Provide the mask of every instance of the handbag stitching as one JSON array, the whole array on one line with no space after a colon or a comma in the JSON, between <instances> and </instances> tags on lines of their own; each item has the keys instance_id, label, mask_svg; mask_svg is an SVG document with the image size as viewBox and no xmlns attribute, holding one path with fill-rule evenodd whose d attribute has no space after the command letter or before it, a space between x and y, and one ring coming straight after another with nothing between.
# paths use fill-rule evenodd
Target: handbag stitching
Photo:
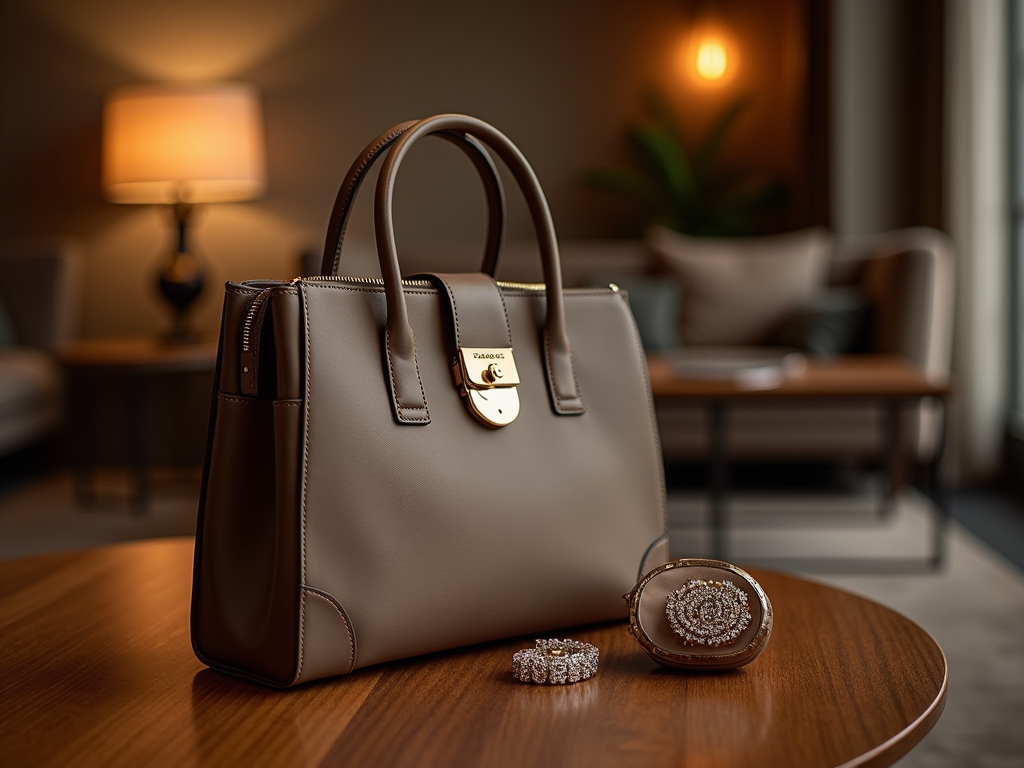
<instances>
[{"instance_id":1,"label":"handbag stitching","mask_svg":"<svg viewBox=\"0 0 1024 768\"><path fill-rule=\"evenodd\" d=\"M376 294L380 294L384 293L384 287L360 287L345 285L338 285L322 283L311 287L341 290L352 292L358 292ZM438 293L436 290L421 288L409 288L403 287L403 294L434 295ZM304 288L309 286L303 284Z\"/></svg>"},{"instance_id":2,"label":"handbag stitching","mask_svg":"<svg viewBox=\"0 0 1024 768\"><path fill-rule=\"evenodd\" d=\"M456 347L461 347L460 333L459 330L460 326L458 314L458 310L455 296L447 282L442 279L441 282L443 284L448 295L452 306L454 316L455 336L455 343ZM499 288L498 293L502 306L505 319L505 325L507 345L509 348L513 348L509 321L504 299Z\"/></svg>"},{"instance_id":3,"label":"handbag stitching","mask_svg":"<svg viewBox=\"0 0 1024 768\"><path fill-rule=\"evenodd\" d=\"M300 578L301 584L306 582L306 549L305 545L306 523L306 513L308 490L308 471L310 408L310 340L308 310L308 299L305 286L300 286L300 296L305 338L305 389L304 428L303 443L304 441L301 503L300 526L300 561L301 565ZM300 679L303 663L305 610L305 592L300 589L299 638L299 656L296 680Z\"/></svg>"},{"instance_id":4,"label":"handbag stitching","mask_svg":"<svg viewBox=\"0 0 1024 768\"><path fill-rule=\"evenodd\" d=\"M389 144L409 128L404 127L390 133L370 149L364 156L352 180L346 190L342 207L345 213L344 219L340 226L340 230L338 235L332 267L332 274L336 274L339 266L341 251L345 234L347 230L349 208L356 188L362 180L367 165L375 160L381 149Z\"/></svg>"},{"instance_id":5,"label":"handbag stitching","mask_svg":"<svg viewBox=\"0 0 1024 768\"><path fill-rule=\"evenodd\" d=\"M389 382L393 400L401 420L413 422L430 422L429 412L418 365L414 349L413 361L424 406L412 406L407 408L403 407L398 397L395 382L395 375L392 360L389 331L385 328L385 343L390 373ZM423 412L424 416L405 416L405 410Z\"/></svg>"},{"instance_id":6,"label":"handbag stitching","mask_svg":"<svg viewBox=\"0 0 1024 768\"><path fill-rule=\"evenodd\" d=\"M299 649L297 670L293 683L297 683L301 680L304 661L304 624L305 602L305 590L300 589L299 638Z\"/></svg>"},{"instance_id":7,"label":"handbag stitching","mask_svg":"<svg viewBox=\"0 0 1024 768\"><path fill-rule=\"evenodd\" d=\"M446 281L442 279L441 282L445 289L451 303L454 317L454 324L455 344L456 348L461 348L460 333L460 326L458 314L458 310L454 294Z\"/></svg>"},{"instance_id":8,"label":"handbag stitching","mask_svg":"<svg viewBox=\"0 0 1024 768\"><path fill-rule=\"evenodd\" d=\"M579 382L574 360L574 355L573 357L570 352L570 365L572 372L578 400L580 401L579 411L581 412L585 411L585 405L583 401L582 391Z\"/></svg>"},{"instance_id":9,"label":"handbag stitching","mask_svg":"<svg viewBox=\"0 0 1024 768\"><path fill-rule=\"evenodd\" d=\"M543 336L544 340L545 363L547 368L549 380L549 387L553 397L556 402L556 407L559 412L568 413L585 413L585 407L583 403L573 358L570 354L570 364L573 374L577 394L576 399L580 401L580 406L564 406L555 385L555 380L551 363L550 346L546 332Z\"/></svg>"},{"instance_id":10,"label":"handbag stitching","mask_svg":"<svg viewBox=\"0 0 1024 768\"><path fill-rule=\"evenodd\" d=\"M222 393L218 393L218 399L230 402L249 405L264 405L267 401L255 398L246 398L228 395Z\"/></svg>"},{"instance_id":11,"label":"handbag stitching","mask_svg":"<svg viewBox=\"0 0 1024 768\"><path fill-rule=\"evenodd\" d=\"M354 668L356 657L356 645L355 638L351 623L346 612L341 604L334 596L327 592L303 583L301 589L317 595L328 601L332 605L342 618L345 625L349 640L351 655L351 660L348 668L344 674L350 673Z\"/></svg>"},{"instance_id":12,"label":"handbag stitching","mask_svg":"<svg viewBox=\"0 0 1024 768\"><path fill-rule=\"evenodd\" d=\"M403 408L398 399L394 381L394 371L390 353L389 334L385 328L385 342L390 373L389 384L392 394L392 398L399 413L399 419L410 422L422 422L429 423L430 418L418 365L418 361L414 359L415 368L424 404L423 408ZM379 294L383 292L383 288L377 289L326 284L315 287L366 293ZM405 294L432 295L437 293L436 291L417 289L402 289ZM309 359L308 318L306 318L307 347L306 352L307 378L307 400L308 398L308 363ZM424 412L424 416L418 417L406 415L405 411L420 410ZM303 291L307 290L307 286L303 283Z\"/></svg>"}]
</instances>

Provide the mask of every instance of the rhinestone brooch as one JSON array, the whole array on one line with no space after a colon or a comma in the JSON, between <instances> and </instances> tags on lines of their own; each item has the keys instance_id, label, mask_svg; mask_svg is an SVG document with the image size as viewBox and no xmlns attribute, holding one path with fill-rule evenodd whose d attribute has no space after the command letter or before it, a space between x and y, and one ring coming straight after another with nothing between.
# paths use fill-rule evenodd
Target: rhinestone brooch
<instances>
[{"instance_id":1,"label":"rhinestone brooch","mask_svg":"<svg viewBox=\"0 0 1024 768\"><path fill-rule=\"evenodd\" d=\"M518 651L513 655L512 672L514 677L523 682L539 684L560 684L573 683L588 679L597 673L599 652L595 646L575 640L537 639L534 647Z\"/></svg>"},{"instance_id":2,"label":"rhinestone brooch","mask_svg":"<svg viewBox=\"0 0 1024 768\"><path fill-rule=\"evenodd\" d=\"M731 643L746 629L752 619L748 606L748 595L729 580L718 581L691 579L682 587L669 594L666 601L666 612L669 624L684 645L703 645L715 647Z\"/></svg>"}]
</instances>

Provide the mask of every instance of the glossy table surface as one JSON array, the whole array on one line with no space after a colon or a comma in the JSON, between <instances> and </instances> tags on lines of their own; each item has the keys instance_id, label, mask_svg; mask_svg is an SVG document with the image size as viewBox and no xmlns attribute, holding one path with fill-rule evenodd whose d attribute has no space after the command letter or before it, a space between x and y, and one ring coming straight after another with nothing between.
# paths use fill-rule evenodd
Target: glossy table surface
<instances>
[{"instance_id":1,"label":"glossy table surface","mask_svg":"<svg viewBox=\"0 0 1024 768\"><path fill-rule=\"evenodd\" d=\"M899 356L863 354L824 359L808 358L803 370L787 377L777 386L761 388L744 388L730 381L682 376L675 372L672 357L652 355L648 357L648 368L654 398L715 399L834 398L902 398L943 397L949 394L949 384L928 377L916 365Z\"/></svg>"},{"instance_id":2,"label":"glossy table surface","mask_svg":"<svg viewBox=\"0 0 1024 768\"><path fill-rule=\"evenodd\" d=\"M205 669L191 653L188 624L193 540L180 537L0 563L0 763L13 766L260 766L264 765L443 766L878 766L891 764L915 745L939 718L946 696L946 660L928 634L903 616L877 604L830 587L768 571L751 570L773 602L776 626L766 651L749 666L729 673L682 673L658 668L629 636L623 622L546 634L585 640L601 648L600 672L591 680L566 687L535 686L514 681L509 671L512 651L531 644L531 637L499 642L389 664L286 691L267 690Z\"/></svg>"}]
</instances>

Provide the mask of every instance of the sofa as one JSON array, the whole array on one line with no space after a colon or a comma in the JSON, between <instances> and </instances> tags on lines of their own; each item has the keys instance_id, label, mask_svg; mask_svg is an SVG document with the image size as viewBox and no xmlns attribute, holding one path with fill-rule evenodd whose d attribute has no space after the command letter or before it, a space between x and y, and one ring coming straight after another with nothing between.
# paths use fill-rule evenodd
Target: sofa
<instances>
[{"instance_id":1,"label":"sofa","mask_svg":"<svg viewBox=\"0 0 1024 768\"><path fill-rule=\"evenodd\" d=\"M870 316L854 352L888 353L906 357L939 383L949 379L953 328L954 247L949 237L936 229L916 227L852 238L840 237L820 228L781 235L720 240L654 232L645 240L561 240L563 280L567 287L616 282L627 291L649 354L673 354L666 342L693 347L709 342L719 346L731 342L723 327L732 315L758 315L767 325L760 331L733 327L733 342L747 346L772 343L772 335L787 319L783 299L791 301L794 312L816 297L792 293L777 300L775 307L752 312L749 302L771 281L785 294L788 280L803 282L805 292L860 296ZM743 461L818 459L860 461L877 459L885 453L885 417L881 405L872 401L836 403L797 402L737 404L728 410L725 438L731 457ZM707 458L707 408L659 402L656 411L666 461L692 461ZM905 409L903 429L905 458L924 465L937 453L942 432L939 405L925 400L919 407ZM479 247L407 248L399 253L405 275L423 270L464 271L480 259ZM512 242L502 248L499 279L534 282L543 279L535 245ZM346 259L345 274L374 274L376 267L372 249L355 247ZM687 301L694 302L697 288L703 289L704 324L685 329ZM764 268L765 263L799 249L812 275L792 267ZM741 281L745 264L754 276L753 291L731 291L732 273ZM717 298L711 289L717 280L725 295ZM700 282L701 271L714 274ZM733 272L722 265L731 258Z\"/></svg>"},{"instance_id":2,"label":"sofa","mask_svg":"<svg viewBox=\"0 0 1024 768\"><path fill-rule=\"evenodd\" d=\"M6 242L0 245L0 457L7 456L40 441L53 434L61 424L64 400L61 369L51 352L57 345L74 337L77 328L82 266L81 247L71 238L49 237Z\"/></svg>"}]
</instances>

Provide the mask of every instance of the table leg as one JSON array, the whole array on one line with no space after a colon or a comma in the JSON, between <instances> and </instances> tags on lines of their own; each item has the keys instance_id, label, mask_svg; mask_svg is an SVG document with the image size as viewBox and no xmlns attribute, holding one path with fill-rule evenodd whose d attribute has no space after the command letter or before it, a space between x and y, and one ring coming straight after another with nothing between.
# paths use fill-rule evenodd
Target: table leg
<instances>
[{"instance_id":1,"label":"table leg","mask_svg":"<svg viewBox=\"0 0 1024 768\"><path fill-rule=\"evenodd\" d=\"M899 473L901 430L901 401L894 399L883 401L884 417L884 441L882 455L882 467L884 487L880 504L880 517L889 517L894 509Z\"/></svg>"},{"instance_id":2,"label":"table leg","mask_svg":"<svg viewBox=\"0 0 1024 768\"><path fill-rule=\"evenodd\" d=\"M78 506L85 507L92 505L95 501L92 431L89 406L89 393L84 390L93 385L90 378L73 372L69 377L69 391L68 404L70 415L71 437L73 463L74 491Z\"/></svg>"},{"instance_id":3,"label":"table leg","mask_svg":"<svg viewBox=\"0 0 1024 768\"><path fill-rule=\"evenodd\" d=\"M934 506L934 522L931 559L932 568L938 569L944 561L950 514L942 474L942 466L946 437L947 410L945 400L936 400L940 407L939 422L939 430L935 452L928 466L927 472L928 494Z\"/></svg>"},{"instance_id":4,"label":"table leg","mask_svg":"<svg viewBox=\"0 0 1024 768\"><path fill-rule=\"evenodd\" d=\"M129 441L132 493L130 502L136 514L142 515L147 510L149 499L149 460L148 443L149 437L147 409L149 405L147 378L143 376L135 376L129 381L129 426L130 436Z\"/></svg>"},{"instance_id":5,"label":"table leg","mask_svg":"<svg viewBox=\"0 0 1024 768\"><path fill-rule=\"evenodd\" d=\"M709 423L710 519L712 542L712 555L715 559L726 560L726 523L724 506L728 483L728 460L725 443L725 403L721 401L711 401L709 408Z\"/></svg>"}]
</instances>

